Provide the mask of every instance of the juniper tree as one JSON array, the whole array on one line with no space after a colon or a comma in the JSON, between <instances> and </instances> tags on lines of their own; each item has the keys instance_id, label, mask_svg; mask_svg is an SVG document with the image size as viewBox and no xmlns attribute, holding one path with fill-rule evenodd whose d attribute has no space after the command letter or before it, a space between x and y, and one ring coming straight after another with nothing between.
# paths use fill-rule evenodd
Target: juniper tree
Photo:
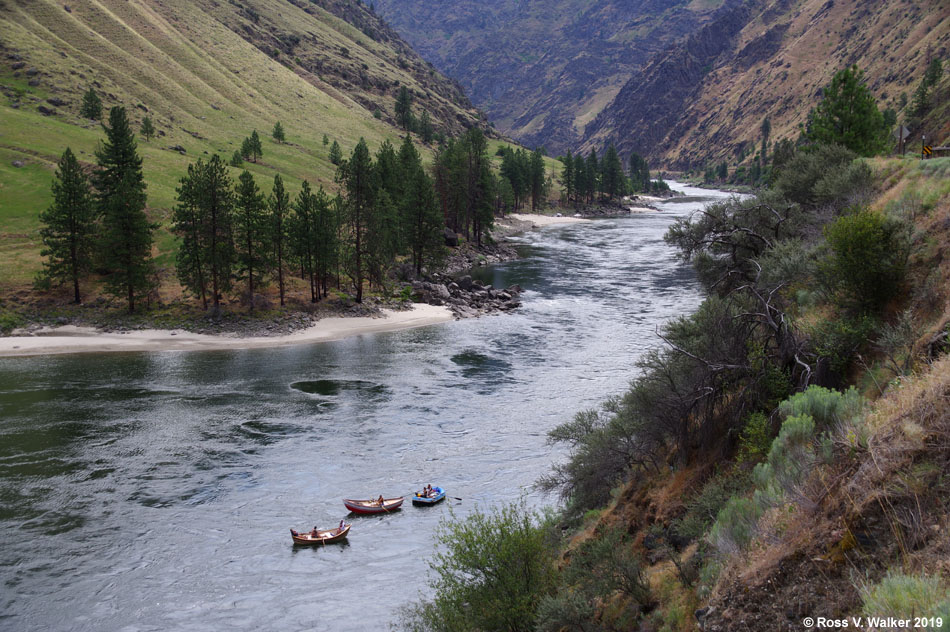
<instances>
[{"instance_id":1,"label":"juniper tree","mask_svg":"<svg viewBox=\"0 0 950 632\"><path fill-rule=\"evenodd\" d=\"M53 203L46 211L40 213L39 219L44 224L39 233L45 247L40 254L47 258L42 274L43 278L62 283L72 281L75 303L81 303L79 279L91 267L96 227L96 210L89 183L71 149L67 147L59 162L52 187Z\"/></svg>"},{"instance_id":2,"label":"juniper tree","mask_svg":"<svg viewBox=\"0 0 950 632\"><path fill-rule=\"evenodd\" d=\"M151 251L153 243L153 231L158 227L149 221L145 212L146 201L145 184L142 171L142 160L137 154L135 141L124 107L117 106L110 109L109 125L103 124L107 139L96 151L98 168L94 176L98 209L102 222L100 249L103 267L109 271L106 281L107 290L115 296L126 296L130 313L134 311L136 299L146 294L152 287L152 268Z\"/></svg>"},{"instance_id":3,"label":"juniper tree","mask_svg":"<svg viewBox=\"0 0 950 632\"><path fill-rule=\"evenodd\" d=\"M263 274L271 265L267 209L265 200L251 174L246 170L240 175L235 191L235 210L233 220L237 270L238 278L246 278L248 286L249 308L253 312L255 282L261 283Z\"/></svg>"},{"instance_id":4,"label":"juniper tree","mask_svg":"<svg viewBox=\"0 0 950 632\"><path fill-rule=\"evenodd\" d=\"M140 127L140 133L146 141L150 141L151 138L155 135L156 131L150 118L151 117L146 116L143 120Z\"/></svg>"},{"instance_id":5,"label":"juniper tree","mask_svg":"<svg viewBox=\"0 0 950 632\"><path fill-rule=\"evenodd\" d=\"M270 241L273 248L274 264L276 268L281 307L285 305L285 285L283 273L287 236L287 223L289 208L289 197L284 188L280 174L275 174L272 192L268 200L268 206L270 210Z\"/></svg>"},{"instance_id":6,"label":"juniper tree","mask_svg":"<svg viewBox=\"0 0 950 632\"><path fill-rule=\"evenodd\" d=\"M84 94L80 109L80 115L84 118L95 120L100 120L102 116L102 103L100 98L92 86Z\"/></svg>"}]
</instances>

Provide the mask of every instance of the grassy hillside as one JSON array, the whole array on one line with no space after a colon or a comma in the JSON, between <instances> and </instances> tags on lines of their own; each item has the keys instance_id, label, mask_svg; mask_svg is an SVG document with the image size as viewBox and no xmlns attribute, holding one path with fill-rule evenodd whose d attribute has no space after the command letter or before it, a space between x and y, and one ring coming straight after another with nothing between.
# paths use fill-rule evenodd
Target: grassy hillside
<instances>
[{"instance_id":1,"label":"grassy hillside","mask_svg":"<svg viewBox=\"0 0 950 632\"><path fill-rule=\"evenodd\" d=\"M124 104L136 124L149 115L159 132L150 142L138 141L148 185L149 213L164 224L174 204L176 184L191 161L218 151L228 158L255 128L265 142L262 162L246 164L266 192L275 173L282 173L294 195L303 179L332 188L334 172L323 137L338 141L346 155L362 136L374 148L386 138L397 140L393 107L400 85L412 90L415 114L428 110L437 131L454 135L481 118L456 86L426 64L382 22L356 2L292 2L272 0L220 3L207 0L184 3L113 0L65 5L56 1L37 0L24 3L0 2L0 275L0 292L24 291L39 268L38 213L50 203L50 187L56 162L67 145L90 166L102 134L99 124L78 118L82 94L91 86L100 94L105 109ZM167 262L174 240L164 229L158 239L159 263ZM276 121L284 126L287 142L279 145L270 138Z\"/></svg>"}]
</instances>

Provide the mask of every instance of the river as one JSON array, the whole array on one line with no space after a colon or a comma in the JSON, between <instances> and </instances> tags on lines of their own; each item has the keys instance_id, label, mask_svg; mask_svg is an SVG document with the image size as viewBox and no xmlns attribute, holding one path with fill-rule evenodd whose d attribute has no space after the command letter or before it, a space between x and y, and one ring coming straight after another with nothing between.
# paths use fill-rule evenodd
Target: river
<instances>
[{"instance_id":1,"label":"river","mask_svg":"<svg viewBox=\"0 0 950 632\"><path fill-rule=\"evenodd\" d=\"M661 238L671 221L726 193L679 187L692 197L659 203L664 212L550 227L518 237L522 258L481 272L499 286L523 286L523 307L513 313L314 345L238 351L85 354L0 359L0 629L119 631L177 630L387 630L396 609L424 592L436 528L442 518L523 498L533 508L555 502L532 486L564 452L545 443L548 430L624 389L634 375L634 359L657 343L655 325L692 311L700 300L698 285ZM340 499L408 494L428 482L445 487L454 499L432 508L406 507L386 516L355 518L347 544L322 548L293 548L288 530L333 527L347 513Z\"/></svg>"}]
</instances>

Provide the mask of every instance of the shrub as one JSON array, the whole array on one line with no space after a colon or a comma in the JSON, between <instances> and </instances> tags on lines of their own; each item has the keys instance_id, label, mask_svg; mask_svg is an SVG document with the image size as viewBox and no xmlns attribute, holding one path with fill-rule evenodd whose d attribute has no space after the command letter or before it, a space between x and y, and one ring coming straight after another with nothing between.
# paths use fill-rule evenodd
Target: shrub
<instances>
[{"instance_id":1,"label":"shrub","mask_svg":"<svg viewBox=\"0 0 950 632\"><path fill-rule=\"evenodd\" d=\"M779 405L779 411L784 417L803 416L811 417L819 430L830 429L863 416L867 402L853 386L844 392L832 390L818 386L811 386L804 391L793 395Z\"/></svg>"},{"instance_id":2,"label":"shrub","mask_svg":"<svg viewBox=\"0 0 950 632\"><path fill-rule=\"evenodd\" d=\"M867 584L858 587L863 601L863 613L870 617L892 617L904 619L911 619L915 617L938 617L942 619L942 625L930 629L941 630L950 630L950 598L947 587L940 578L916 575L907 575L889 572L878 584Z\"/></svg>"},{"instance_id":3,"label":"shrub","mask_svg":"<svg viewBox=\"0 0 950 632\"><path fill-rule=\"evenodd\" d=\"M726 474L714 476L703 486L702 490L686 503L686 511L682 518L674 523L672 527L675 534L680 537L689 540L695 540L705 535L716 519L719 512L733 496L743 493L751 486L751 477L740 470L733 470Z\"/></svg>"},{"instance_id":4,"label":"shrub","mask_svg":"<svg viewBox=\"0 0 950 632\"><path fill-rule=\"evenodd\" d=\"M797 152L779 170L775 182L774 189L789 200L805 206L816 206L828 200L828 196L834 191L833 199L848 198L848 190L836 189L829 183L818 187L819 183L831 175L846 169L857 156L854 152L837 145L820 145L807 152ZM839 181L840 185L847 185L847 181Z\"/></svg>"},{"instance_id":5,"label":"shrub","mask_svg":"<svg viewBox=\"0 0 950 632\"><path fill-rule=\"evenodd\" d=\"M719 512L715 523L710 531L709 539L719 552L729 554L736 554L745 548L756 534L758 521L764 513L762 506L751 499L744 497L732 497Z\"/></svg>"},{"instance_id":6,"label":"shrub","mask_svg":"<svg viewBox=\"0 0 950 632\"><path fill-rule=\"evenodd\" d=\"M555 558L556 545L552 542L550 525L538 515L528 511L522 504L509 506L487 513L477 510L463 520L450 520L439 525L438 541L444 551L436 554L430 565L435 577L429 582L433 601L424 601L403 610L400 625L404 629L421 631L509 630L514 632L534 630L536 614L542 598L553 589L556 577Z\"/></svg>"},{"instance_id":7,"label":"shrub","mask_svg":"<svg viewBox=\"0 0 950 632\"><path fill-rule=\"evenodd\" d=\"M896 293L904 278L909 249L909 230L905 223L895 218L887 218L880 214L865 210L861 210L855 213L841 217L825 228L824 235L832 252L819 265L819 271L826 287L835 293L843 306L865 312L881 309Z\"/></svg>"},{"instance_id":8,"label":"shrub","mask_svg":"<svg viewBox=\"0 0 950 632\"><path fill-rule=\"evenodd\" d=\"M595 610L593 602L584 595L574 591L563 591L553 595L544 596L538 608L537 627L538 632L560 632L565 629L583 632L597 632L603 629L595 620Z\"/></svg>"},{"instance_id":9,"label":"shrub","mask_svg":"<svg viewBox=\"0 0 950 632\"><path fill-rule=\"evenodd\" d=\"M0 310L0 333L6 334L23 325L25 322L22 316L16 312Z\"/></svg>"},{"instance_id":10,"label":"shrub","mask_svg":"<svg viewBox=\"0 0 950 632\"><path fill-rule=\"evenodd\" d=\"M768 417L762 413L752 413L747 419L740 433L739 444L739 450L737 459L739 462L756 461L760 460L767 455L772 442L772 435Z\"/></svg>"},{"instance_id":11,"label":"shrub","mask_svg":"<svg viewBox=\"0 0 950 632\"><path fill-rule=\"evenodd\" d=\"M566 586L574 587L591 597L604 597L619 592L641 606L647 604L650 598L649 588L642 574L641 562L631 547L628 536L623 529L618 527L583 542L572 552L569 563L564 570L562 580Z\"/></svg>"},{"instance_id":12,"label":"shrub","mask_svg":"<svg viewBox=\"0 0 950 632\"><path fill-rule=\"evenodd\" d=\"M828 361L828 365L832 372L840 377L845 374L853 359L861 347L866 344L875 329L875 321L868 316L853 318L840 318L819 322L810 332L814 349L818 356Z\"/></svg>"}]
</instances>

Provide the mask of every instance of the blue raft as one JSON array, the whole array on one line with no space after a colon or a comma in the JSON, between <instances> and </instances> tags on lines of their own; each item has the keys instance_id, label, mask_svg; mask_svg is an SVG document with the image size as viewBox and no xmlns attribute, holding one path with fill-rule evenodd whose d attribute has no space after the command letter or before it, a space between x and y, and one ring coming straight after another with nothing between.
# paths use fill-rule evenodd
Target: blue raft
<instances>
[{"instance_id":1,"label":"blue raft","mask_svg":"<svg viewBox=\"0 0 950 632\"><path fill-rule=\"evenodd\" d=\"M440 487L433 487L431 495L425 495L421 492L416 492L412 498L412 505L423 506L433 505L445 499L446 491Z\"/></svg>"}]
</instances>

